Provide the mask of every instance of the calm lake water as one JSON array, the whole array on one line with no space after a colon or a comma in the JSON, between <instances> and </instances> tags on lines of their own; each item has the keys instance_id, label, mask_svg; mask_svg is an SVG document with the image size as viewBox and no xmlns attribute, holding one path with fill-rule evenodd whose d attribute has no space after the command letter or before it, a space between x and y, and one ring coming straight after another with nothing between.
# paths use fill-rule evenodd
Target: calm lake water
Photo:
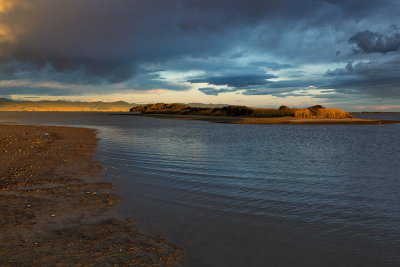
<instances>
[{"instance_id":1,"label":"calm lake water","mask_svg":"<svg viewBox=\"0 0 400 267\"><path fill-rule=\"evenodd\" d=\"M32 113L0 112L0 122L27 124L71 125L94 128L99 131L99 152L97 157L106 167L106 179L116 184L116 192L124 197L124 203L119 209L120 215L133 217L145 231L161 233L171 241L183 246L187 254L189 266L400 266L400 124L380 125L236 125L191 121L170 120L100 113ZM362 114L358 116L400 120L400 114Z\"/></svg>"}]
</instances>

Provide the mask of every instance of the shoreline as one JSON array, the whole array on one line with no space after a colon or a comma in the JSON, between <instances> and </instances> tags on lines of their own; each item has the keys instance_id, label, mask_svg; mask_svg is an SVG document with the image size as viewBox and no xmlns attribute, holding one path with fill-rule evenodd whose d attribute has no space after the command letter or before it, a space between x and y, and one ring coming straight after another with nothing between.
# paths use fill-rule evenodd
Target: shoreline
<instances>
[{"instance_id":1,"label":"shoreline","mask_svg":"<svg viewBox=\"0 0 400 267\"><path fill-rule=\"evenodd\" d=\"M118 219L113 210L122 200L119 196L112 193L113 185L102 181L102 169L100 162L92 160L97 148L97 139L95 130L83 128L44 126L14 125L0 125L0 207L0 266L56 265L95 266L93 265L178 266L182 265L183 253L180 247L169 243L158 235L143 234L134 221Z\"/></svg>"},{"instance_id":2,"label":"shoreline","mask_svg":"<svg viewBox=\"0 0 400 267\"><path fill-rule=\"evenodd\" d=\"M307 119L291 117L262 118L242 117L228 117L192 115L184 115L162 114L148 114L130 113L125 114L114 114L117 115L138 116L164 119L187 120L197 120L217 123L240 124L258 124L273 125L278 124L301 125L360 125L383 124L389 124L400 123L400 120L360 119L361 118L341 119Z\"/></svg>"}]
</instances>

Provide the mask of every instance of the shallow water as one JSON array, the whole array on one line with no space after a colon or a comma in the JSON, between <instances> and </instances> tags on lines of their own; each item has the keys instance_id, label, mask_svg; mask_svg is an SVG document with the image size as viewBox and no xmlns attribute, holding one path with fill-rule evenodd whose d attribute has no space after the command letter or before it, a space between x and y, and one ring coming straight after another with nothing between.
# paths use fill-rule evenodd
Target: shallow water
<instances>
[{"instance_id":1,"label":"shallow water","mask_svg":"<svg viewBox=\"0 0 400 267\"><path fill-rule=\"evenodd\" d=\"M119 211L123 216L133 216L146 231L159 232L185 248L190 266L400 266L400 124L384 125L240 125L220 124L197 121L168 120L103 113L32 113L0 112L0 122L35 124L72 125L96 128L100 137L98 158L103 161L108 179L116 185L117 191L125 200ZM384 115L388 119L400 119L399 113ZM361 114L368 117L379 118L383 114Z\"/></svg>"}]
</instances>

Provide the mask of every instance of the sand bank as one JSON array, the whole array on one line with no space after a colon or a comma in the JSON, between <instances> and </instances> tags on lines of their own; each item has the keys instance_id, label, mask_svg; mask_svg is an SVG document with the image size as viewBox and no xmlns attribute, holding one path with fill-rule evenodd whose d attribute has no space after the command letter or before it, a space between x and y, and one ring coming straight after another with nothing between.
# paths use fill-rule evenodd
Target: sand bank
<instances>
[{"instance_id":1,"label":"sand bank","mask_svg":"<svg viewBox=\"0 0 400 267\"><path fill-rule=\"evenodd\" d=\"M102 166L93 159L97 144L95 130L77 128L0 125L0 266L132 266L177 266L181 264L182 253L180 248L167 242L159 236L142 234L133 221L113 218L112 210L120 201L120 197L112 193L112 184L101 182Z\"/></svg>"},{"instance_id":2,"label":"sand bank","mask_svg":"<svg viewBox=\"0 0 400 267\"><path fill-rule=\"evenodd\" d=\"M199 120L218 123L243 124L292 124L296 125L317 124L346 124L350 125L352 124L356 125L365 124L385 124L400 123L400 120L387 120L365 119L356 118L340 119L307 119L292 117L263 118L239 117L211 116L189 115L181 115L159 114L146 114L130 113L128 114L117 114L120 115L126 115L137 116L152 117L166 119L189 120Z\"/></svg>"},{"instance_id":3,"label":"sand bank","mask_svg":"<svg viewBox=\"0 0 400 267\"><path fill-rule=\"evenodd\" d=\"M302 124L300 125L309 124L350 124L348 125L355 124L353 125L362 124L383 124L400 123L400 121L392 120L385 120L363 119L356 118L336 119L319 119L311 118L307 119L291 117L281 117L277 118L245 118L233 123L244 124Z\"/></svg>"}]
</instances>

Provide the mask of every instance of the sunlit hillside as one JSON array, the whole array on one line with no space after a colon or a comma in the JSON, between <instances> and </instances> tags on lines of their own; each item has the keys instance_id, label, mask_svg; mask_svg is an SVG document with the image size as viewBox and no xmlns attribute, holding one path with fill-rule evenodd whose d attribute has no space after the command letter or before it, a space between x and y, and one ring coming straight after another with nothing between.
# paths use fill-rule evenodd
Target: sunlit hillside
<instances>
[{"instance_id":1,"label":"sunlit hillside","mask_svg":"<svg viewBox=\"0 0 400 267\"><path fill-rule=\"evenodd\" d=\"M87 111L110 112L124 112L128 111L132 105L126 102L121 101L115 102L79 102L57 101L15 101L7 99L0 98L0 111L71 111Z\"/></svg>"}]
</instances>

